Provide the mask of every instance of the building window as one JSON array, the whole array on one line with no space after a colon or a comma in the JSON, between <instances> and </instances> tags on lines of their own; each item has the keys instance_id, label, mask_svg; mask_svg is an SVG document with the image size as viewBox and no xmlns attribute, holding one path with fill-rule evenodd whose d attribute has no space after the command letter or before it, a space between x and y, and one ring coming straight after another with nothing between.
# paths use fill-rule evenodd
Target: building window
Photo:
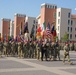
<instances>
[{"instance_id":1,"label":"building window","mask_svg":"<svg viewBox=\"0 0 76 75\"><path fill-rule=\"evenodd\" d=\"M76 32L76 27L75 30Z\"/></svg>"},{"instance_id":2,"label":"building window","mask_svg":"<svg viewBox=\"0 0 76 75\"><path fill-rule=\"evenodd\" d=\"M73 21L71 19L71 25L73 25Z\"/></svg>"},{"instance_id":3,"label":"building window","mask_svg":"<svg viewBox=\"0 0 76 75\"><path fill-rule=\"evenodd\" d=\"M68 25L70 25L70 20L68 20Z\"/></svg>"},{"instance_id":4,"label":"building window","mask_svg":"<svg viewBox=\"0 0 76 75\"><path fill-rule=\"evenodd\" d=\"M54 10L54 5L53 8Z\"/></svg>"},{"instance_id":5,"label":"building window","mask_svg":"<svg viewBox=\"0 0 76 75\"><path fill-rule=\"evenodd\" d=\"M70 39L72 39L72 34L70 34Z\"/></svg>"},{"instance_id":6,"label":"building window","mask_svg":"<svg viewBox=\"0 0 76 75\"><path fill-rule=\"evenodd\" d=\"M59 25L58 27L58 32L59 30Z\"/></svg>"},{"instance_id":7,"label":"building window","mask_svg":"<svg viewBox=\"0 0 76 75\"><path fill-rule=\"evenodd\" d=\"M72 26L71 28L71 33L72 31Z\"/></svg>"},{"instance_id":8,"label":"building window","mask_svg":"<svg viewBox=\"0 0 76 75\"><path fill-rule=\"evenodd\" d=\"M60 17L60 12L58 12L58 16Z\"/></svg>"},{"instance_id":9,"label":"building window","mask_svg":"<svg viewBox=\"0 0 76 75\"><path fill-rule=\"evenodd\" d=\"M75 33L75 37L76 39L76 35Z\"/></svg>"},{"instance_id":10,"label":"building window","mask_svg":"<svg viewBox=\"0 0 76 75\"><path fill-rule=\"evenodd\" d=\"M69 31L69 26L68 28L68 33Z\"/></svg>"},{"instance_id":11,"label":"building window","mask_svg":"<svg viewBox=\"0 0 76 75\"><path fill-rule=\"evenodd\" d=\"M58 19L58 24L60 24L60 19Z\"/></svg>"},{"instance_id":12,"label":"building window","mask_svg":"<svg viewBox=\"0 0 76 75\"><path fill-rule=\"evenodd\" d=\"M24 22L25 24L25 19Z\"/></svg>"},{"instance_id":13,"label":"building window","mask_svg":"<svg viewBox=\"0 0 76 75\"><path fill-rule=\"evenodd\" d=\"M47 8L49 8L49 5L47 5Z\"/></svg>"},{"instance_id":14,"label":"building window","mask_svg":"<svg viewBox=\"0 0 76 75\"><path fill-rule=\"evenodd\" d=\"M56 11L54 14L54 18L56 19Z\"/></svg>"},{"instance_id":15,"label":"building window","mask_svg":"<svg viewBox=\"0 0 76 75\"><path fill-rule=\"evenodd\" d=\"M52 8L52 6L49 7Z\"/></svg>"},{"instance_id":16,"label":"building window","mask_svg":"<svg viewBox=\"0 0 76 75\"><path fill-rule=\"evenodd\" d=\"M47 8L47 5L44 6Z\"/></svg>"},{"instance_id":17,"label":"building window","mask_svg":"<svg viewBox=\"0 0 76 75\"><path fill-rule=\"evenodd\" d=\"M70 18L70 13L68 13L68 18Z\"/></svg>"}]
</instances>

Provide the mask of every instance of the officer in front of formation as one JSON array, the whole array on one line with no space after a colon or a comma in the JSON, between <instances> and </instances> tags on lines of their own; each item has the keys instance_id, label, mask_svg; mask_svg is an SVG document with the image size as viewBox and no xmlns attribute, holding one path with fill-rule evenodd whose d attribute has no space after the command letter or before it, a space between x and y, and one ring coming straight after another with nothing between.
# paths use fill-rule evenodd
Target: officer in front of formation
<instances>
[{"instance_id":1,"label":"officer in front of formation","mask_svg":"<svg viewBox=\"0 0 76 75\"><path fill-rule=\"evenodd\" d=\"M70 61L70 57L69 52L70 51L69 44L67 42L64 47L64 52L63 63L65 63L65 59L67 56L68 60L68 63L71 64L73 63Z\"/></svg>"}]
</instances>

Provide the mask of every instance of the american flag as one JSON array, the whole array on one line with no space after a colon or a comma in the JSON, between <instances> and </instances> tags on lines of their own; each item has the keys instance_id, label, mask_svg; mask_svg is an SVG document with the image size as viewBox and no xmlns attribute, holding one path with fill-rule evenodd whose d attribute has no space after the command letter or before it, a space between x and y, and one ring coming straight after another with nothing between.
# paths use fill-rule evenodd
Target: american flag
<instances>
[{"instance_id":1,"label":"american flag","mask_svg":"<svg viewBox=\"0 0 76 75\"><path fill-rule=\"evenodd\" d=\"M53 37L52 36L50 29L47 27L46 28L46 36L49 38Z\"/></svg>"}]
</instances>

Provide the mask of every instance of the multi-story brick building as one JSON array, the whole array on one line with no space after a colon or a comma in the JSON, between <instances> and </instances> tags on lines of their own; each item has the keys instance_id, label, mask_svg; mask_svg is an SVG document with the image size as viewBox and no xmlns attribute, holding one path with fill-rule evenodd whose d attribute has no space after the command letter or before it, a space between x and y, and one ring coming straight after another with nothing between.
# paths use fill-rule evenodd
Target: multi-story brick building
<instances>
[{"instance_id":1,"label":"multi-story brick building","mask_svg":"<svg viewBox=\"0 0 76 75\"><path fill-rule=\"evenodd\" d=\"M21 31L23 33L25 22L26 15L20 14L15 14L14 19L14 37L15 39L17 35L18 36L20 33L21 35Z\"/></svg>"},{"instance_id":2,"label":"multi-story brick building","mask_svg":"<svg viewBox=\"0 0 76 75\"><path fill-rule=\"evenodd\" d=\"M3 18L1 21L2 27L2 37L3 39L6 35L6 37L10 35L10 23L11 19L7 19Z\"/></svg>"},{"instance_id":3,"label":"multi-story brick building","mask_svg":"<svg viewBox=\"0 0 76 75\"><path fill-rule=\"evenodd\" d=\"M56 13L57 5L53 4L51 4L43 3L42 5L41 3L41 8L40 15L36 18L38 18L38 21L40 21L40 25L41 25L45 22L47 26L48 22L51 24L53 21L56 21Z\"/></svg>"}]
</instances>

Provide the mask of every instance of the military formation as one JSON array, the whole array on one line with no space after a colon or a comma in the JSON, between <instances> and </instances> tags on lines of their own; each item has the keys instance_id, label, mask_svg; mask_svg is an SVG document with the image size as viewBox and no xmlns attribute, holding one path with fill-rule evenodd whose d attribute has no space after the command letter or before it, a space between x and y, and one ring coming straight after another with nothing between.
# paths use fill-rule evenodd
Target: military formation
<instances>
[{"instance_id":1,"label":"military formation","mask_svg":"<svg viewBox=\"0 0 76 75\"><path fill-rule=\"evenodd\" d=\"M8 57L9 56L13 56L13 57L17 56L19 58L37 58L39 60L43 61L44 60L48 61L49 60L61 60L60 55L60 50L64 50L63 63L65 63L65 58L68 57L68 61L70 64L70 58L69 51L72 50L76 50L75 45L74 43L68 43L64 44L64 42L62 46L62 43L56 42L51 42L51 41L47 39L47 40L46 42L44 38L44 40L32 41L26 41L28 42L20 41L21 42L14 41L3 41L5 42L0 41L0 56L1 58L3 54L4 55Z\"/></svg>"}]
</instances>

